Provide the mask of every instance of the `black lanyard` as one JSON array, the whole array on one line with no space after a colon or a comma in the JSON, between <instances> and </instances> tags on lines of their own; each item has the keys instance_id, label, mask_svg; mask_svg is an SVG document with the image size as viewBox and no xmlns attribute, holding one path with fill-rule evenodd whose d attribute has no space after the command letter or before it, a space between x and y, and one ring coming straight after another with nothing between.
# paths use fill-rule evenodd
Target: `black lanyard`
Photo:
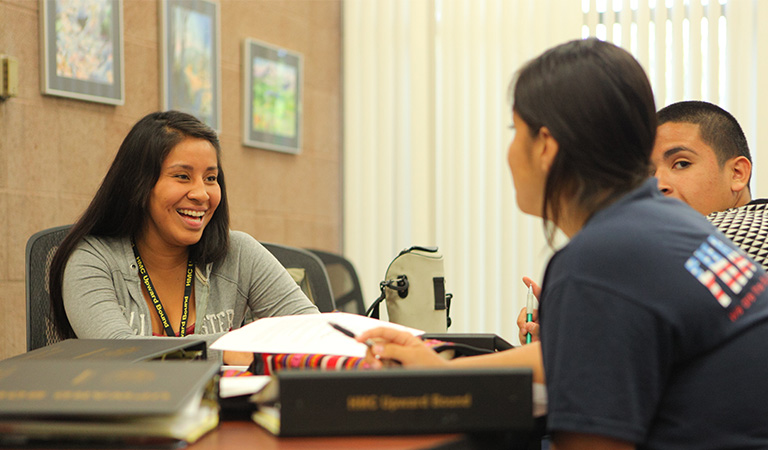
<instances>
[{"instance_id":1,"label":"black lanyard","mask_svg":"<svg viewBox=\"0 0 768 450\"><path fill-rule=\"evenodd\" d=\"M167 336L174 337L176 336L170 324L163 306L156 292L136 247L132 242L132 248L137 262L139 273L155 308L159 316ZM178 336L183 338L186 334L186 330L189 308L189 303L191 292L194 269L194 262L190 259L187 265L187 269L181 319Z\"/></svg>"}]
</instances>

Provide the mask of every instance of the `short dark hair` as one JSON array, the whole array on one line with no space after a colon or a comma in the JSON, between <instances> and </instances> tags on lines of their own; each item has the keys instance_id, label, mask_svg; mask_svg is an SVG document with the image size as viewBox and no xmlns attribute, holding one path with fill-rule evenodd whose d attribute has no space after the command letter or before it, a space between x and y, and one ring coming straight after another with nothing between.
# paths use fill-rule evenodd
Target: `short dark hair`
<instances>
[{"instance_id":1,"label":"short dark hair","mask_svg":"<svg viewBox=\"0 0 768 450\"><path fill-rule=\"evenodd\" d=\"M552 224L557 222L562 213L562 203L567 200L573 201L590 216L647 180L650 167L649 161L655 138L656 118L654 98L648 78L639 63L626 51L612 44L593 38L571 41L552 48L528 63L518 73L512 93L513 109L528 126L535 136L545 126L559 145L559 150L550 168L545 187L542 215L550 244L553 236Z\"/></svg>"},{"instance_id":2,"label":"short dark hair","mask_svg":"<svg viewBox=\"0 0 768 450\"><path fill-rule=\"evenodd\" d=\"M150 194L160 175L163 161L174 147L186 138L205 139L216 149L218 165L217 181L221 190L221 199L210 221L205 228L200 241L190 247L190 258L197 264L202 265L220 260L225 256L229 245L229 214L224 173L221 166L221 148L216 132L193 116L179 111L149 113L135 124L123 141L105 177L90 204L62 242L51 263L49 287L55 319L64 337L75 337L64 311L62 293L63 273L70 255L85 236L124 237L135 238L142 228L148 213Z\"/></svg>"},{"instance_id":3,"label":"short dark hair","mask_svg":"<svg viewBox=\"0 0 768 450\"><path fill-rule=\"evenodd\" d=\"M701 139L714 150L721 168L730 159L740 156L744 156L751 162L752 160L746 137L740 125L733 115L717 105L703 101L682 101L666 106L657 112L658 126L668 123L686 123L698 125Z\"/></svg>"}]
</instances>

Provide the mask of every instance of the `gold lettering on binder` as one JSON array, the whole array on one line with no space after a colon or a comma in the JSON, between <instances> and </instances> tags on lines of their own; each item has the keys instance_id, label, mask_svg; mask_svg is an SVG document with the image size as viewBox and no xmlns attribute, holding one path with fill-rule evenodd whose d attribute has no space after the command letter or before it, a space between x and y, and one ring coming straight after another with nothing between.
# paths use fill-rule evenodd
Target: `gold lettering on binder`
<instances>
[{"instance_id":1,"label":"gold lettering on binder","mask_svg":"<svg viewBox=\"0 0 768 450\"><path fill-rule=\"evenodd\" d=\"M378 410L378 401L376 395L356 395L352 396L347 396L347 411L373 411Z\"/></svg>"},{"instance_id":2,"label":"gold lettering on binder","mask_svg":"<svg viewBox=\"0 0 768 450\"><path fill-rule=\"evenodd\" d=\"M46 398L46 391L40 390L16 390L12 391L4 390L0 390L0 400L8 400L12 401L17 400L42 400Z\"/></svg>"},{"instance_id":3,"label":"gold lettering on binder","mask_svg":"<svg viewBox=\"0 0 768 450\"><path fill-rule=\"evenodd\" d=\"M421 396L399 397L384 395L380 396L380 403L381 409L389 411L428 409L429 407L429 395L427 394Z\"/></svg>"},{"instance_id":4,"label":"gold lettering on binder","mask_svg":"<svg viewBox=\"0 0 768 450\"><path fill-rule=\"evenodd\" d=\"M85 382L94 376L96 373L95 371L90 369L85 369L87 370L84 370L78 375L73 379L71 384L74 386L81 384Z\"/></svg>"},{"instance_id":5,"label":"gold lettering on binder","mask_svg":"<svg viewBox=\"0 0 768 450\"><path fill-rule=\"evenodd\" d=\"M469 392L463 395L448 396L437 393L433 393L430 398L430 404L433 409L467 409L472 407L472 396Z\"/></svg>"}]
</instances>

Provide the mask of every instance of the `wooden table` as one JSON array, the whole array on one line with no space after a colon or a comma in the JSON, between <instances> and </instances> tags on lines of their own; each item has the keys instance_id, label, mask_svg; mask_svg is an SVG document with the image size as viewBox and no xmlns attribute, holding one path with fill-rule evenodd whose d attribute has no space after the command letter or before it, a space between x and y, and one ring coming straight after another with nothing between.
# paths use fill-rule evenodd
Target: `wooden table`
<instances>
[{"instance_id":1,"label":"wooden table","mask_svg":"<svg viewBox=\"0 0 768 450\"><path fill-rule=\"evenodd\" d=\"M429 449L448 444L460 442L462 438L462 434L422 435L374 436L307 437L276 437L254 423L247 421L222 421L216 429L203 436L199 441L188 447L189 450L238 450L249 449L272 450L315 449L384 449L401 450Z\"/></svg>"},{"instance_id":2,"label":"wooden table","mask_svg":"<svg viewBox=\"0 0 768 450\"><path fill-rule=\"evenodd\" d=\"M541 450L539 441L531 441L526 437L520 441L519 436L490 434L482 435L469 435L460 433L448 434L374 436L289 437L276 437L253 422L246 420L227 420L221 422L217 428L209 432L196 442L186 447L178 442L155 445L146 442L136 445L126 443L102 445L96 442L79 442L73 445L59 442L35 442L28 445L0 445L3 450L44 449L57 450L74 448L92 450L122 450L139 448L143 450L173 450L183 448L189 450L242 450L247 449L270 450L319 449L342 450L348 449L383 450L425 450L430 449L453 450Z\"/></svg>"}]
</instances>

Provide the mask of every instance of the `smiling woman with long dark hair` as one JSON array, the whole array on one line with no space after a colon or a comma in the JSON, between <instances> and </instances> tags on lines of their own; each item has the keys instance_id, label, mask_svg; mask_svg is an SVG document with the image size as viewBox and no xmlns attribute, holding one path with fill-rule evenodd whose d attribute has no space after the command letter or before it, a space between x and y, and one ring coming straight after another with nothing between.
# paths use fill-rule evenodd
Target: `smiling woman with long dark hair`
<instances>
[{"instance_id":1,"label":"smiling woman with long dark hair","mask_svg":"<svg viewBox=\"0 0 768 450\"><path fill-rule=\"evenodd\" d=\"M229 213L219 140L215 132L193 116L175 111L151 113L136 123L126 137L93 200L62 243L52 261L50 281L51 298L57 322L65 337L116 339L153 336L193 336L210 342L245 321L261 317L318 312L278 261L252 237L244 233L229 230ZM249 355L224 354L225 363L247 362Z\"/></svg>"}]
</instances>

